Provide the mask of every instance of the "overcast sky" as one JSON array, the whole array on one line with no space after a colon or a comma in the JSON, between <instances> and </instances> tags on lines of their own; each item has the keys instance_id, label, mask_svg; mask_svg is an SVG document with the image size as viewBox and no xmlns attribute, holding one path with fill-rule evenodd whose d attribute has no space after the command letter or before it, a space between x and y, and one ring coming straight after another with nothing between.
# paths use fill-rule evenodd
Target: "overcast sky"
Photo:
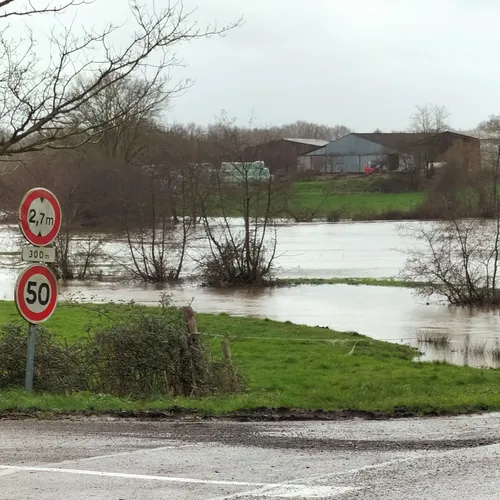
<instances>
[{"instance_id":1,"label":"overcast sky","mask_svg":"<svg viewBox=\"0 0 500 500\"><path fill-rule=\"evenodd\" d=\"M253 116L256 123L273 124L304 120L332 125L342 123L358 131L372 131L378 127L386 131L405 128L409 125L409 117L417 104L434 103L447 105L451 113L451 124L458 129L473 128L490 114L500 112L500 74L499 55L500 3L496 0L344 0L184 0L188 7L199 5L195 17L203 23L217 19L221 24L242 15L245 19L244 25L223 38L197 42L180 51L188 65L181 74L195 79L195 85L183 96L177 99L169 114L171 121L212 122L222 109L244 124Z\"/></svg>"},{"instance_id":2,"label":"overcast sky","mask_svg":"<svg viewBox=\"0 0 500 500\"><path fill-rule=\"evenodd\" d=\"M500 0L183 0L186 10L197 8L191 17L202 25L216 21L221 25L244 17L244 24L223 37L197 41L179 48L178 54L183 57L186 67L174 71L173 78L192 78L195 84L182 96L175 99L166 115L168 122L196 122L202 124L213 122L224 110L241 124L271 125L303 120L330 125L343 124L359 132L370 132L378 128L387 131L406 129L417 104L434 103L447 106L451 112L450 123L454 128L464 130L473 128L492 113L500 113L500 67L499 60ZM123 22L128 14L127 0L95 0L94 5L78 7L75 24L98 27L105 22ZM158 6L165 5L166 0L155 0Z\"/></svg>"}]
</instances>

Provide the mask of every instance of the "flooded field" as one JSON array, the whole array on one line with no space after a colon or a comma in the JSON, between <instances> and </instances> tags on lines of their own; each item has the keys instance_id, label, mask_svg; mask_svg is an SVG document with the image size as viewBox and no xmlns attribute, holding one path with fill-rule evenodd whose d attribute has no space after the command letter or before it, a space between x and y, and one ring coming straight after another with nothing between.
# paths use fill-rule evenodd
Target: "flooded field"
<instances>
[{"instance_id":1,"label":"flooded field","mask_svg":"<svg viewBox=\"0 0 500 500\"><path fill-rule=\"evenodd\" d=\"M420 348L424 353L423 359L441 360L461 364L500 367L494 352L500 340L500 316L498 312L476 311L448 307L437 303L428 304L416 297L411 289L339 285L303 286L257 290L238 289L216 290L189 285L181 287L160 287L108 280L105 275L102 282L72 282L61 286L61 298L76 297L86 300L129 301L152 305L160 300L162 293L168 292L179 306L192 301L195 311L262 317L314 326L319 325L342 331L355 331L378 339L409 344ZM288 224L279 229L278 261L279 275L285 277L329 278L334 277L395 277L404 265L404 249L415 243L399 234L399 223L379 222L373 223L330 224ZM0 271L0 299L12 300L17 271L13 259L5 258ZM118 269L126 254L125 241L106 242L105 251L113 256L113 269ZM5 252L11 251L18 246L14 231L5 227L0 233L0 242ZM429 332L442 334L447 340L437 347L433 344L422 344L418 340ZM190 256L196 258L201 250L202 242L190 247ZM193 270L195 261L191 258L187 270Z\"/></svg>"},{"instance_id":2,"label":"flooded field","mask_svg":"<svg viewBox=\"0 0 500 500\"><path fill-rule=\"evenodd\" d=\"M158 303L162 294L168 291L177 305L185 305L193 301L192 306L198 312L216 313L225 312L233 315L252 316L315 326L319 325L342 331L354 331L377 339L412 345L424 352L423 360L438 360L474 366L487 366L500 367L500 363L494 359L491 351L500 340L500 316L498 312L477 311L473 312L467 309L452 308L436 303L429 305L415 297L412 290L404 288L338 285L304 285L286 288L271 288L256 290L218 290L196 287L171 287L166 289L152 286L96 283L92 284L74 283L63 290L63 295L104 301L115 300L131 301L151 305ZM445 333L450 341L436 350L432 345L417 342L424 332L433 330Z\"/></svg>"},{"instance_id":3,"label":"flooded field","mask_svg":"<svg viewBox=\"0 0 500 500\"><path fill-rule=\"evenodd\" d=\"M329 278L334 277L391 277L397 275L405 261L404 250L412 242L401 237L398 228L400 223L382 222L371 223L343 223L331 224L325 223L285 224L279 227L276 264L278 276L285 277ZM105 274L113 275L128 258L128 248L125 239L107 239L101 251L112 258L106 263L113 266L113 272L107 271L105 266ZM5 226L0 226L0 258L3 253L16 251L22 242L17 226ZM188 275L195 271L197 257L207 247L204 238L197 238L189 246L184 275ZM7 269L20 262L4 256L3 267ZM233 227L239 227L236 222Z\"/></svg>"}]
</instances>

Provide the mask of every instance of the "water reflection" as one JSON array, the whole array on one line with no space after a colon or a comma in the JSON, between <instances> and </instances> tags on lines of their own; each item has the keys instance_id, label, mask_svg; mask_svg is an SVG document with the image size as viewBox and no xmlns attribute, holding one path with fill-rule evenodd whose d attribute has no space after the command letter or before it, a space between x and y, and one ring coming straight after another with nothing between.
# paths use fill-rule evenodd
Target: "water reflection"
<instances>
[{"instance_id":1,"label":"water reflection","mask_svg":"<svg viewBox=\"0 0 500 500\"><path fill-rule=\"evenodd\" d=\"M396 276L404 264L404 248L414 243L407 237L402 237L398 230L399 223L388 222L332 223L285 224L279 228L276 265L279 275L283 277L304 277L319 278L342 277L379 277L384 278ZM125 239L115 238L104 243L102 253L112 258L103 260L104 274L113 276L130 257ZM0 247L4 253L18 250L21 243L17 227L5 226L0 226ZM190 244L184 271L184 275L189 275L194 271L201 252L206 251L206 240L200 236ZM20 261L17 257L0 259L0 265L11 267ZM408 221L407 225L414 224Z\"/></svg>"},{"instance_id":2,"label":"water reflection","mask_svg":"<svg viewBox=\"0 0 500 500\"><path fill-rule=\"evenodd\" d=\"M492 350L500 340L500 315L495 311L471 311L467 309L452 308L436 303L428 305L414 296L411 290L402 288L337 285L303 286L272 289L234 289L216 290L191 286L181 287L162 287L99 283L70 283L62 292L63 297L73 293L85 299L108 301L130 301L150 305L158 303L163 293L168 292L176 304L184 305L193 301L193 308L198 312L217 313L225 312L233 315L252 316L315 326L321 326L343 331L355 331L377 339L412 345L424 352L423 360L443 361L480 367L485 366L500 367L497 360L492 359ZM419 333L424 329L442 328L444 324L449 335L449 344L438 348L430 344L419 343ZM483 352L472 347L485 345Z\"/></svg>"},{"instance_id":3,"label":"water reflection","mask_svg":"<svg viewBox=\"0 0 500 500\"><path fill-rule=\"evenodd\" d=\"M423 360L438 360L475 366L500 366L492 353L500 335L500 317L497 312L479 311L451 308L435 303L429 305L415 297L410 289L338 285L307 286L273 289L238 289L216 290L204 289L193 286L171 287L140 285L131 283L111 282L74 282L60 286L63 299L75 294L87 300L135 301L139 303L152 305L158 302L165 291L171 293L176 303L185 304L193 301L195 311L262 317L314 326L319 325L342 331L355 331L378 339L409 344L420 348L424 353ZM404 263L404 254L401 250L415 243L398 233L398 223L376 222L336 224L317 223L307 224L286 224L279 229L277 266L282 277L392 277L398 274ZM18 250L21 242L17 228L2 226L0 230L0 247L3 253L0 259L0 299L12 301L15 280L21 263L19 258L6 256L5 252ZM113 256L115 267L105 267L105 275L115 275L127 253L125 241L115 240L106 243L104 251ZM450 341L446 346L437 346L417 342L421 329L444 328L449 332ZM189 273L194 269L194 262L204 246L203 240L196 240L189 249L190 257L185 270ZM471 345L485 345L484 349L471 349Z\"/></svg>"}]
</instances>

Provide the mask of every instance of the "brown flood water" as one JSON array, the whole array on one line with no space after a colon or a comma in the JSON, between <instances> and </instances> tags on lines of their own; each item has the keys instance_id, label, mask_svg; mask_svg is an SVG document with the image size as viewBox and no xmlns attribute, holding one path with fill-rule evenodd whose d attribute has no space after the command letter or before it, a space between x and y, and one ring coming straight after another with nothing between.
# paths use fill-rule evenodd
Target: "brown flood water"
<instances>
[{"instance_id":1,"label":"brown flood water","mask_svg":"<svg viewBox=\"0 0 500 500\"><path fill-rule=\"evenodd\" d=\"M185 305L193 301L192 306L197 312L216 313L224 312L232 315L251 316L314 326L323 326L342 331L354 331L378 339L415 346L425 353L421 360L439 360L457 364L466 364L479 367L483 366L500 367L500 363L494 362L488 350L500 342L500 316L499 312L471 311L466 309L452 308L436 303L429 305L415 297L412 290L401 288L337 285L302 285L297 287L255 290L216 290L191 286L162 289L152 286L95 283L91 285L81 284L72 284L63 291L63 298L68 293L83 299L135 301L142 304L153 305L159 302L162 293L169 292L177 305ZM445 331L450 337L450 345L445 349L437 350L428 345L418 344L418 333L425 330ZM467 354L464 350L467 345L478 346L486 344L485 353L480 355Z\"/></svg>"},{"instance_id":2,"label":"brown flood water","mask_svg":"<svg viewBox=\"0 0 500 500\"><path fill-rule=\"evenodd\" d=\"M187 304L194 298L193 306L196 311L211 313L225 312L230 314L260 317L309 325L319 325L342 331L355 331L377 339L410 344L419 347L425 354L423 360L442 360L459 364L500 367L500 363L493 361L490 351L500 340L500 316L498 312L476 311L452 308L436 303L429 305L415 297L412 290L399 288L335 285L307 286L257 290L240 289L214 290L193 286L160 288L153 286L104 282L74 282L61 287L61 300L73 294L86 300L128 301L151 305L157 303L164 291L170 292L176 304ZM402 237L398 231L398 222L322 224L289 224L279 228L278 249L278 275L286 277L395 277L403 266L405 258L403 249L415 243ZM14 269L17 259L0 267L0 299L12 300L14 284L18 270ZM444 350L417 343L418 333L426 330L444 331L450 336L450 343ZM0 229L0 244L5 251L19 247L11 229ZM105 251L117 256L124 255L125 249L123 242L115 241L107 244ZM201 244L189 248L191 256L199 253ZM188 262L187 271L194 265Z\"/></svg>"}]
</instances>

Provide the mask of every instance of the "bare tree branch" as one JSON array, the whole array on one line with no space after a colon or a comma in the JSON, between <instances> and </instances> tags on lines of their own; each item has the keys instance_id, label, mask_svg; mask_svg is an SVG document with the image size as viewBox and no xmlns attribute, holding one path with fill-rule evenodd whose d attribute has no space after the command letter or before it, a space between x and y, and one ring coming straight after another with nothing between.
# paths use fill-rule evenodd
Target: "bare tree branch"
<instances>
[{"instance_id":1,"label":"bare tree branch","mask_svg":"<svg viewBox=\"0 0 500 500\"><path fill-rule=\"evenodd\" d=\"M424 105L417 105L415 113L411 117L411 123L410 132L427 133L437 134L451 129L451 128L447 121L450 116L450 112L444 105L430 104Z\"/></svg>"},{"instance_id":2,"label":"bare tree branch","mask_svg":"<svg viewBox=\"0 0 500 500\"><path fill-rule=\"evenodd\" d=\"M94 138L117 126L126 116L129 120L134 113L139 115L166 102L190 85L190 81L171 82L169 70L181 64L173 52L180 44L225 33L239 24L239 21L220 28L213 26L202 28L190 20L191 12L184 11L181 3L169 3L166 8L158 11L141 6L137 0L131 0L130 9L135 28L129 42L121 49L114 46L111 38L123 28L110 24L100 32L89 30L76 37L72 26L52 31L50 38L52 56L48 62L37 56L37 44L31 32L22 41L7 38L8 27L0 33L0 156L4 156L39 150L49 146L66 148L70 139L75 145ZM128 94L129 100L116 101L100 118L88 116L89 109L103 103L103 98L137 79L147 83ZM56 7L48 5L35 13L45 13L50 8L63 10L81 3L72 2ZM152 102L150 98L153 93L156 97ZM4 7L10 4L3 0ZM129 25L126 32L132 32Z\"/></svg>"},{"instance_id":3,"label":"bare tree branch","mask_svg":"<svg viewBox=\"0 0 500 500\"><path fill-rule=\"evenodd\" d=\"M22 10L4 11L1 10L13 5L18 5L22 2L18 0L0 0L0 19L15 16L27 16L37 14L50 13L54 14L63 12L71 7L76 7L82 5L91 3L93 0L71 0L66 3L55 5L51 2L47 2L42 6L39 5L35 8L33 1L29 2L28 6L24 6Z\"/></svg>"}]
</instances>

